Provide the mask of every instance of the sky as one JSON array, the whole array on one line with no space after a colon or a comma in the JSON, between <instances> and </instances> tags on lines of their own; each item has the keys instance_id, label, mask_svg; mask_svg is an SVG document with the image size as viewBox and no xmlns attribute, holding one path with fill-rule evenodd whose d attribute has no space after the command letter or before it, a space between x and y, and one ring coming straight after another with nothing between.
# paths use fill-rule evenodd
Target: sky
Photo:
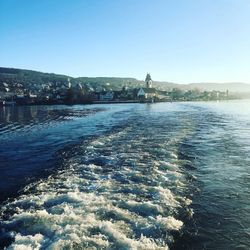
<instances>
[{"instance_id":1,"label":"sky","mask_svg":"<svg viewBox=\"0 0 250 250\"><path fill-rule=\"evenodd\" d=\"M138 79L144 79L147 72L150 72L153 80L181 83L206 82L245 82L250 83L250 0L72 0L0 0L0 66L36 70L64 74L75 77L80 76L103 76L134 77Z\"/></svg>"}]
</instances>

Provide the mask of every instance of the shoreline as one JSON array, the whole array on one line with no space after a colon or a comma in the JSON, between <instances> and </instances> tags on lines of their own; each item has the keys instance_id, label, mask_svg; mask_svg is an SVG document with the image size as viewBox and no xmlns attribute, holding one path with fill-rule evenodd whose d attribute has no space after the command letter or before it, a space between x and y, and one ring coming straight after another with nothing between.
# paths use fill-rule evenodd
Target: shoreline
<instances>
[{"instance_id":1,"label":"shoreline","mask_svg":"<svg viewBox=\"0 0 250 250\"><path fill-rule=\"evenodd\" d=\"M30 103L17 104L19 103L12 104L8 104L6 105L0 104L0 108L3 107L25 106L38 106L45 105L49 106L60 105L65 105L69 106L78 105L84 105L103 104L120 104L139 103L143 104L148 103L148 104L161 103L172 103L181 102L179 103L186 102L218 102L225 101L242 100L246 100L250 98L233 98L232 99L228 99L208 100L178 100L158 101L153 101L155 102L149 101L132 100L116 101L96 101L88 102L80 103L82 102L76 103L65 103L59 102L61 103L52 102L48 103L44 102Z\"/></svg>"}]
</instances>

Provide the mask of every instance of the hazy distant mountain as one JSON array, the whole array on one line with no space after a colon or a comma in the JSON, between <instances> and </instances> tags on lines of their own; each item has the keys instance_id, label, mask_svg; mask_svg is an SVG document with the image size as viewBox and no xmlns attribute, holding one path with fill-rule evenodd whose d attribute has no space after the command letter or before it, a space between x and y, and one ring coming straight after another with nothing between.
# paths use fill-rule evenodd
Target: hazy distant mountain
<instances>
[{"instance_id":1,"label":"hazy distant mountain","mask_svg":"<svg viewBox=\"0 0 250 250\"><path fill-rule=\"evenodd\" d=\"M19 69L9 68L0 67L0 83L6 82L7 83L21 83L25 86L35 85L39 86L46 83L51 82L59 84L66 84L69 77L73 85L79 83L86 85L95 89L109 89L118 90L125 86L132 88L144 86L144 81L133 78L123 77L78 77L76 78L65 75L56 74L52 73L46 73L30 70ZM160 82L153 79L153 83L156 88L164 90L170 90L174 88L179 88L183 90L187 90L197 88L203 90L211 91L213 90L224 91L228 90L232 92L250 92L250 84L242 83L202 83L180 84L168 82Z\"/></svg>"},{"instance_id":2,"label":"hazy distant mountain","mask_svg":"<svg viewBox=\"0 0 250 250\"><path fill-rule=\"evenodd\" d=\"M212 90L221 91L225 91L229 90L231 92L237 92L241 93L250 92L250 84L244 83L219 83L196 83L184 84L180 84L165 82L154 82L155 85L160 87L161 88L166 88L170 89L175 88L179 88L183 90L200 89L198 90L205 91L214 91Z\"/></svg>"},{"instance_id":3,"label":"hazy distant mountain","mask_svg":"<svg viewBox=\"0 0 250 250\"><path fill-rule=\"evenodd\" d=\"M230 83L196 83L188 84L188 87L192 88L190 89L197 88L203 90L213 91L212 90L224 91L228 90L232 92L250 92L250 84L244 83L238 82L240 83L234 82Z\"/></svg>"}]
</instances>

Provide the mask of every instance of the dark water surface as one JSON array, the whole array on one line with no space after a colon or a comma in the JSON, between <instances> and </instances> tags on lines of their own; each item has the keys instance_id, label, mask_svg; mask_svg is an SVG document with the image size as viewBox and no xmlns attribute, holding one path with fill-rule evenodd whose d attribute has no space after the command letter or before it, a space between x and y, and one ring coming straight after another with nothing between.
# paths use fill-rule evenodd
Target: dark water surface
<instances>
[{"instance_id":1,"label":"dark water surface","mask_svg":"<svg viewBox=\"0 0 250 250\"><path fill-rule=\"evenodd\" d=\"M9 245L9 249L169 249L250 249L250 101L232 101L230 102L139 104L77 106L50 106L10 107L0 108L0 198L1 204L0 249Z\"/></svg>"}]
</instances>

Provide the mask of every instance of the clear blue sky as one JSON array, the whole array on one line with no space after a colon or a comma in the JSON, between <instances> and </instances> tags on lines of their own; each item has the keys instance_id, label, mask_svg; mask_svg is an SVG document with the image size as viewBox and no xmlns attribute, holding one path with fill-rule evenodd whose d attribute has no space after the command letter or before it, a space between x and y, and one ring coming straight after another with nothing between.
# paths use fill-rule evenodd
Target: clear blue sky
<instances>
[{"instance_id":1,"label":"clear blue sky","mask_svg":"<svg viewBox=\"0 0 250 250\"><path fill-rule=\"evenodd\" d=\"M73 76L125 76L143 79L147 71L151 73L153 80L163 80L181 83L198 82L231 82L235 81L250 82L250 0L0 0L0 66L21 68L66 74Z\"/></svg>"}]
</instances>

